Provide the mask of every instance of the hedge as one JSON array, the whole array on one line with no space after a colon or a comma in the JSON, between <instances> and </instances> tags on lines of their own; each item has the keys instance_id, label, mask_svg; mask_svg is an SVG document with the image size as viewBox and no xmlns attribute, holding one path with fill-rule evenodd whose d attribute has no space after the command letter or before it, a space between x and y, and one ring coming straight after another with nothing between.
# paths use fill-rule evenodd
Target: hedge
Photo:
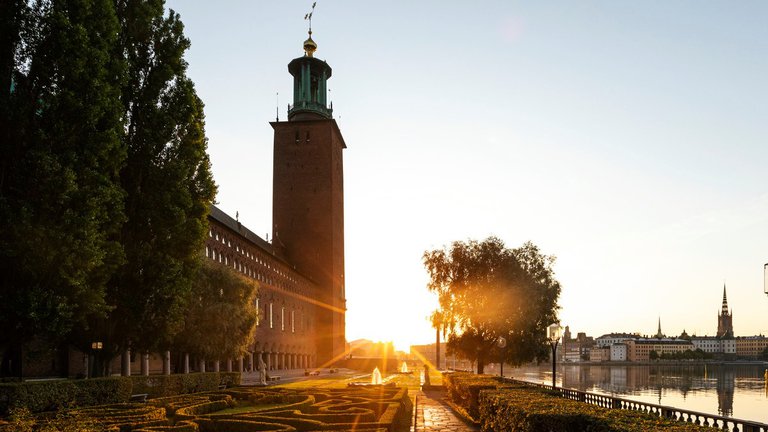
<instances>
[{"instance_id":1,"label":"hedge","mask_svg":"<svg viewBox=\"0 0 768 432\"><path fill-rule=\"evenodd\" d=\"M483 431L516 430L531 432L546 432L554 430L566 432L590 431L595 432L639 432L656 431L677 432L702 432L715 430L711 428L661 418L640 412L602 408L597 406L563 398L540 389L528 388L514 388L497 390L484 390L480 392L480 419Z\"/></svg>"},{"instance_id":2,"label":"hedge","mask_svg":"<svg viewBox=\"0 0 768 432\"><path fill-rule=\"evenodd\" d=\"M28 408L32 413L54 410L65 407L80 407L127 402L132 394L146 393L151 397L155 397L217 390L220 384L240 385L241 373L234 372L206 373L118 377L97 378L93 379L41 381L32 382L0 383L0 416L6 416L13 408Z\"/></svg>"},{"instance_id":3,"label":"hedge","mask_svg":"<svg viewBox=\"0 0 768 432\"><path fill-rule=\"evenodd\" d=\"M133 394L146 393L152 398L217 390L220 384L226 384L228 387L232 385L239 385L241 381L241 374L238 372L210 372L206 373L198 373L166 375L134 376L130 377L133 383Z\"/></svg>"},{"instance_id":4,"label":"hedge","mask_svg":"<svg viewBox=\"0 0 768 432\"><path fill-rule=\"evenodd\" d=\"M52 413L43 413L33 417L29 414L21 420L43 428L50 423L53 416L71 419L67 425L79 420L96 425L108 432L142 431L147 432L198 432L309 431L404 432L409 430L412 417L412 407L407 388L389 387L384 388L310 389L252 388L239 388L151 399L145 403L128 403L91 407L86 407ZM24 425L19 419L8 419L12 422L3 426L0 421L0 432L7 432ZM254 405L255 411L236 411L223 414L222 410L242 404Z\"/></svg>"},{"instance_id":5,"label":"hedge","mask_svg":"<svg viewBox=\"0 0 768 432\"><path fill-rule=\"evenodd\" d=\"M531 432L541 432L554 430L567 432L586 431L601 432L605 431L634 432L662 430L672 432L686 432L713 431L714 429L662 418L640 412L603 408L582 402L562 398L559 392L502 381L499 377L466 373L453 373L444 375L444 383L450 400L481 425L482 431L517 430Z\"/></svg>"},{"instance_id":6,"label":"hedge","mask_svg":"<svg viewBox=\"0 0 768 432\"><path fill-rule=\"evenodd\" d=\"M33 412L52 411L63 407L86 406L124 402L128 401L132 392L132 386L131 379L126 377L111 377L83 380L66 380L11 383L0 383L0 416L6 416L13 408L26 408Z\"/></svg>"}]
</instances>

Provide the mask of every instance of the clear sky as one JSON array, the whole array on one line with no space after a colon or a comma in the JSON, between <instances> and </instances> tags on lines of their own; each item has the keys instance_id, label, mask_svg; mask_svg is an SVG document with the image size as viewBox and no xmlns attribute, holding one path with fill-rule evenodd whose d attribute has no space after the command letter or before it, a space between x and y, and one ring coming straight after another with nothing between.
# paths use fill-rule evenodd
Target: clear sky
<instances>
[{"instance_id":1,"label":"clear sky","mask_svg":"<svg viewBox=\"0 0 768 432\"><path fill-rule=\"evenodd\" d=\"M725 282L736 335L768 334L768 297L763 292L763 267L768 255L768 1L581 2L497 1L399 1L319 0L313 18L313 38L319 45L316 55L334 67L329 86L336 119L345 138L345 192L347 319L347 339L393 340L400 349L435 340L427 318L437 302L426 290L427 275L421 261L422 252L460 240L497 235L513 248L529 240L557 258L555 272L562 284L561 323L595 337L614 330L655 334L658 317L666 334L714 334ZM293 86L286 63L301 55L311 1L171 0L167 5L180 13L193 47L188 53L189 71L206 106L206 127L220 207L263 236L271 232L272 128L277 111L284 121Z\"/></svg>"}]
</instances>

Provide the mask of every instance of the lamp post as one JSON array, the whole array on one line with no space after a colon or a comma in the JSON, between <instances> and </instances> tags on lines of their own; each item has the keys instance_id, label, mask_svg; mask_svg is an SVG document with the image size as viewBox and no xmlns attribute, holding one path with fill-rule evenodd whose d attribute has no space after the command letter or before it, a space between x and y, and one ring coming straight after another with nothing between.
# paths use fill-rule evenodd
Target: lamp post
<instances>
[{"instance_id":1,"label":"lamp post","mask_svg":"<svg viewBox=\"0 0 768 432\"><path fill-rule=\"evenodd\" d=\"M553 390L556 386L556 353L557 347L560 337L561 327L555 323L548 326L548 337L552 350L552 384Z\"/></svg>"},{"instance_id":2,"label":"lamp post","mask_svg":"<svg viewBox=\"0 0 768 432\"><path fill-rule=\"evenodd\" d=\"M504 350L507 344L506 340L505 338L500 336L497 340L497 347L501 350L500 369L500 375L502 378L504 377L503 372L503 366L505 358L505 350Z\"/></svg>"}]
</instances>

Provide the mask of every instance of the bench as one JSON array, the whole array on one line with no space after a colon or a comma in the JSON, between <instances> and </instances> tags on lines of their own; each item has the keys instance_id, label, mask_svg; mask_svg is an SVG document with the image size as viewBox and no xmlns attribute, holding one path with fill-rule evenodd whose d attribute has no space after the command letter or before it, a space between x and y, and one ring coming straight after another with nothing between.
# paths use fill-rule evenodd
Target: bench
<instances>
[{"instance_id":1,"label":"bench","mask_svg":"<svg viewBox=\"0 0 768 432\"><path fill-rule=\"evenodd\" d=\"M319 371L311 371L313 372L309 372L309 376L319 376Z\"/></svg>"},{"instance_id":2,"label":"bench","mask_svg":"<svg viewBox=\"0 0 768 432\"><path fill-rule=\"evenodd\" d=\"M143 393L141 394L132 394L130 397L130 402L141 402L145 403L147 399L148 395L147 393Z\"/></svg>"},{"instance_id":3,"label":"bench","mask_svg":"<svg viewBox=\"0 0 768 432\"><path fill-rule=\"evenodd\" d=\"M281 376L271 376L267 379L270 381L279 381L281 378Z\"/></svg>"},{"instance_id":4,"label":"bench","mask_svg":"<svg viewBox=\"0 0 768 432\"><path fill-rule=\"evenodd\" d=\"M227 388L227 384L225 383L221 384L218 387L219 390L223 390Z\"/></svg>"}]
</instances>

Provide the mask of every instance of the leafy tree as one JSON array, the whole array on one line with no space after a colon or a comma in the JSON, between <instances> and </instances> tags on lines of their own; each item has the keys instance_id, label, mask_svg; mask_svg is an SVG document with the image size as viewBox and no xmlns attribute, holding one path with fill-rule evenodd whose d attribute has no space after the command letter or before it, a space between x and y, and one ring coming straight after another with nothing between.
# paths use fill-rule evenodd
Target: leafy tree
<instances>
[{"instance_id":1,"label":"leafy tree","mask_svg":"<svg viewBox=\"0 0 768 432\"><path fill-rule=\"evenodd\" d=\"M652 349L649 353L649 359L651 360L655 360L659 359L659 354L657 351L653 350ZM662 355L663 357L663 354Z\"/></svg>"},{"instance_id":2,"label":"leafy tree","mask_svg":"<svg viewBox=\"0 0 768 432\"><path fill-rule=\"evenodd\" d=\"M450 349L477 361L477 373L482 373L485 365L492 357L499 354L495 348L498 337L503 336L507 341L505 362L515 364L547 357L548 347L546 336L546 327L557 320L557 302L560 292L560 284L554 277L552 266L555 257L543 256L537 247L529 242L516 249L507 249L501 239L490 237L483 241L455 242L448 248L426 251L422 258L430 277L428 289L437 293L444 322L449 323L448 345Z\"/></svg>"},{"instance_id":3,"label":"leafy tree","mask_svg":"<svg viewBox=\"0 0 768 432\"><path fill-rule=\"evenodd\" d=\"M238 357L247 347L255 332L258 313L255 303L257 292L257 284L231 269L205 260L195 281L186 313L183 330L177 336L175 347L182 351L199 355L207 359L231 358Z\"/></svg>"},{"instance_id":4,"label":"leafy tree","mask_svg":"<svg viewBox=\"0 0 768 432\"><path fill-rule=\"evenodd\" d=\"M0 47L0 101L0 118L3 157L0 166L0 316L0 345L16 346L34 337L60 340L73 328L86 326L88 317L103 316L109 309L104 300L105 287L114 270L122 261L122 246L114 239L124 219L123 196L118 175L126 157L120 137L123 127L120 95L124 74L124 61L112 56L119 29L112 0L42 0L37 2L11 1L2 3Z\"/></svg>"},{"instance_id":5,"label":"leafy tree","mask_svg":"<svg viewBox=\"0 0 768 432\"><path fill-rule=\"evenodd\" d=\"M113 309L107 319L97 325L101 333L79 335L80 344L86 346L94 338L105 341L104 361L128 348L141 352L167 349L184 323L187 300L200 265L200 255L208 229L207 216L216 191L211 172L204 129L203 105L186 73L187 64L182 56L190 45L183 33L183 23L173 10L164 15L164 0L115 0L120 27L117 51L127 62L127 78L122 88L122 114L127 123L121 138L127 152L126 164L120 173L121 184L126 193L125 210L127 218L118 237L125 250L126 263L112 276L106 298Z\"/></svg>"}]
</instances>

